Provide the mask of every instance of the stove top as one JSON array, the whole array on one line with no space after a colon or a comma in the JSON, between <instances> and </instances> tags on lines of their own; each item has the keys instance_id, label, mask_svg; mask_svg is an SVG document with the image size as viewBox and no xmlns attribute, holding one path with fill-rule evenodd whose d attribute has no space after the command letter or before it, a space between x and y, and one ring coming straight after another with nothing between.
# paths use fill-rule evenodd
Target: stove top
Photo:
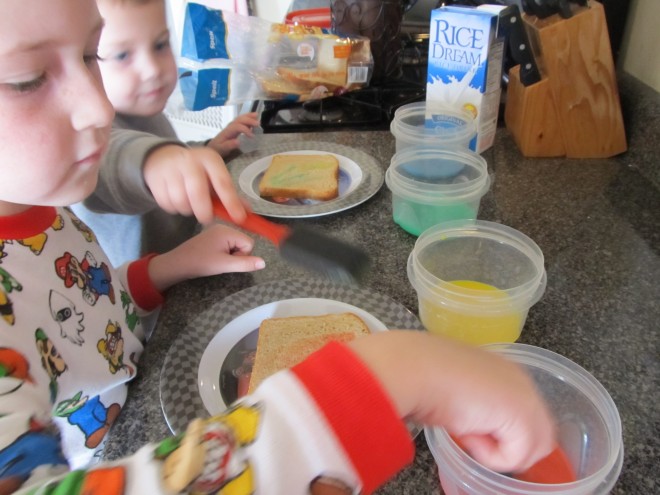
<instances>
[{"instance_id":1,"label":"stove top","mask_svg":"<svg viewBox=\"0 0 660 495\"><path fill-rule=\"evenodd\" d=\"M413 87L407 84L390 84L376 87L370 87L327 98L300 103L265 101L261 115L261 125L265 133L288 132L313 132L328 128L351 128L365 130L387 130L396 109L405 104L425 100L425 86Z\"/></svg>"}]
</instances>

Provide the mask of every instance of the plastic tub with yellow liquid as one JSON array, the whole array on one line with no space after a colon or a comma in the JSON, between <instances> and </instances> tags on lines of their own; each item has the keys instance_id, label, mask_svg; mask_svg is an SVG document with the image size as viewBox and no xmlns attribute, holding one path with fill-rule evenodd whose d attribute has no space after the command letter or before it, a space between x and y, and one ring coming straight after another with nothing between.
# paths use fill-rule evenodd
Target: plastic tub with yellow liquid
<instances>
[{"instance_id":1,"label":"plastic tub with yellow liquid","mask_svg":"<svg viewBox=\"0 0 660 495\"><path fill-rule=\"evenodd\" d=\"M543 295L547 282L542 251L529 237L510 227L497 223L479 220L461 220L441 223L426 230L419 237L408 259L407 271L410 282L417 292L419 316L422 323L428 331L476 345L503 342L514 342L519 338L529 310Z\"/></svg>"}]
</instances>

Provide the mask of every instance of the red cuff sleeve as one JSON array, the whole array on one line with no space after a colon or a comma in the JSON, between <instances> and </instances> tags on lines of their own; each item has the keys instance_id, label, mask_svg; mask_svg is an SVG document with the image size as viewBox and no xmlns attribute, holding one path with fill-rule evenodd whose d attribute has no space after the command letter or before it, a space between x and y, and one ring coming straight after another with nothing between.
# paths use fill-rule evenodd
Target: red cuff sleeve
<instances>
[{"instance_id":1,"label":"red cuff sleeve","mask_svg":"<svg viewBox=\"0 0 660 495\"><path fill-rule=\"evenodd\" d=\"M164 296L156 289L151 280L148 271L149 261L158 254L153 253L147 255L142 258L137 260L129 265L127 271L127 280L130 292L134 302L137 306L147 311L151 311L164 303Z\"/></svg>"},{"instance_id":2,"label":"red cuff sleeve","mask_svg":"<svg viewBox=\"0 0 660 495\"><path fill-rule=\"evenodd\" d=\"M399 417L391 400L375 377L362 361L345 345L333 341L291 370L304 385L330 424L362 481L364 494L370 493L393 476L406 465L412 462L414 455L414 446L411 436L404 423Z\"/></svg>"}]
</instances>

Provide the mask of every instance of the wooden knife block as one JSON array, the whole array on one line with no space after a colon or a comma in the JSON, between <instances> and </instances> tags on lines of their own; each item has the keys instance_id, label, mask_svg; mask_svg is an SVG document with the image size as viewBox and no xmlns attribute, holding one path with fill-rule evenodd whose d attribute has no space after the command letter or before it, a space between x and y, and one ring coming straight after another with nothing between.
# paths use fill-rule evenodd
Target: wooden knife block
<instances>
[{"instance_id":1,"label":"wooden knife block","mask_svg":"<svg viewBox=\"0 0 660 495\"><path fill-rule=\"evenodd\" d=\"M506 125L523 155L531 157L544 157L565 156L571 158L600 158L613 156L626 151L627 147L614 66L603 7L599 2L592 1L590 7L580 8L571 18L563 19L558 14L544 19L523 15L527 32L543 77L541 81L529 86L521 85L518 65L510 70L504 118Z\"/></svg>"}]
</instances>

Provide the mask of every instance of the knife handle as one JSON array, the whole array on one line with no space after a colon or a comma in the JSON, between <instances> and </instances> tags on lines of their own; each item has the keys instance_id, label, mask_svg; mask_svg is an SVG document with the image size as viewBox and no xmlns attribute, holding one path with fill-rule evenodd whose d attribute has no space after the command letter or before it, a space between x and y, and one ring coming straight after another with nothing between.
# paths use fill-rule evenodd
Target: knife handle
<instances>
[{"instance_id":1,"label":"knife handle","mask_svg":"<svg viewBox=\"0 0 660 495\"><path fill-rule=\"evenodd\" d=\"M224 206L218 198L213 198L213 208L215 216L222 220L236 225L248 231L259 235L269 240L277 247L290 235L290 229L286 226L274 223L248 210L246 219L243 223L239 224L232 220Z\"/></svg>"}]
</instances>

